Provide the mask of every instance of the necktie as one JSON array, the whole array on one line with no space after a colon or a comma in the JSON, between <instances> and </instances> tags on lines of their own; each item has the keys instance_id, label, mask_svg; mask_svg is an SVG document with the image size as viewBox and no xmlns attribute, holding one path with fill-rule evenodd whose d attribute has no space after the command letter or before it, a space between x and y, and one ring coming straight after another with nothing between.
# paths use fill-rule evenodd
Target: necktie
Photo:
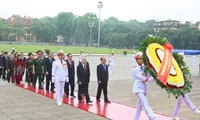
<instances>
[{"instance_id":1,"label":"necktie","mask_svg":"<svg viewBox=\"0 0 200 120\"><path fill-rule=\"evenodd\" d=\"M104 65L104 69L106 72L106 65Z\"/></svg>"},{"instance_id":2,"label":"necktie","mask_svg":"<svg viewBox=\"0 0 200 120\"><path fill-rule=\"evenodd\" d=\"M84 72L86 72L86 65L84 65Z\"/></svg>"},{"instance_id":3,"label":"necktie","mask_svg":"<svg viewBox=\"0 0 200 120\"><path fill-rule=\"evenodd\" d=\"M141 69L143 72L143 67L141 65Z\"/></svg>"},{"instance_id":4,"label":"necktie","mask_svg":"<svg viewBox=\"0 0 200 120\"><path fill-rule=\"evenodd\" d=\"M72 61L70 61L70 67L72 67Z\"/></svg>"},{"instance_id":5,"label":"necktie","mask_svg":"<svg viewBox=\"0 0 200 120\"><path fill-rule=\"evenodd\" d=\"M63 63L61 59L61 65Z\"/></svg>"}]
</instances>

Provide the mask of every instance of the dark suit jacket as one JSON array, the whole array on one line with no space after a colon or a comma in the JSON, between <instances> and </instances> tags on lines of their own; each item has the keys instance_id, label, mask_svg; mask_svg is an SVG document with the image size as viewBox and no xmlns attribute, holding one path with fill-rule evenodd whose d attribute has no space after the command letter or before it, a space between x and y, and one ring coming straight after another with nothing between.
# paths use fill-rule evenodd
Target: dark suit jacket
<instances>
[{"instance_id":1,"label":"dark suit jacket","mask_svg":"<svg viewBox=\"0 0 200 120\"><path fill-rule=\"evenodd\" d=\"M90 70L89 63L87 63L86 66L86 72L85 72L82 64L79 64L77 67L77 74L78 82L81 82L84 86L84 84L88 84L90 81Z\"/></svg>"},{"instance_id":2,"label":"dark suit jacket","mask_svg":"<svg viewBox=\"0 0 200 120\"><path fill-rule=\"evenodd\" d=\"M103 65L101 64L97 66L97 78L99 82L100 80L102 84L107 84L108 82L108 74L109 76L108 71L108 67L106 64L106 72L104 69Z\"/></svg>"},{"instance_id":3,"label":"dark suit jacket","mask_svg":"<svg viewBox=\"0 0 200 120\"><path fill-rule=\"evenodd\" d=\"M8 67L8 56L7 59L4 55L2 58L2 68L3 66L6 71Z\"/></svg>"},{"instance_id":4,"label":"dark suit jacket","mask_svg":"<svg viewBox=\"0 0 200 120\"><path fill-rule=\"evenodd\" d=\"M73 59L72 62L72 67L71 67L69 62L70 61L66 60L68 68L68 73L69 79L70 79L74 80L75 75L75 71L74 64L75 66Z\"/></svg>"},{"instance_id":5,"label":"dark suit jacket","mask_svg":"<svg viewBox=\"0 0 200 120\"><path fill-rule=\"evenodd\" d=\"M51 76L52 71L52 67L53 61L56 59L52 58L51 62L49 58L45 58L44 66L44 70L45 74L47 71L49 75L50 74Z\"/></svg>"},{"instance_id":6,"label":"dark suit jacket","mask_svg":"<svg viewBox=\"0 0 200 120\"><path fill-rule=\"evenodd\" d=\"M0 66L1 68L3 64L2 61L2 55L0 55Z\"/></svg>"},{"instance_id":7,"label":"dark suit jacket","mask_svg":"<svg viewBox=\"0 0 200 120\"><path fill-rule=\"evenodd\" d=\"M8 68L10 71L14 71L14 60L10 60L9 58L8 63Z\"/></svg>"}]
</instances>

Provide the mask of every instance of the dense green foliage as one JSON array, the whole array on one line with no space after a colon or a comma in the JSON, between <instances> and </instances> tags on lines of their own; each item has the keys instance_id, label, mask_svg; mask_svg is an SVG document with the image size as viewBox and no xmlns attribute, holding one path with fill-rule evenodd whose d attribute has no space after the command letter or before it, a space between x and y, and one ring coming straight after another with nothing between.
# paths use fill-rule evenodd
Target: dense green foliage
<instances>
[{"instance_id":1,"label":"dense green foliage","mask_svg":"<svg viewBox=\"0 0 200 120\"><path fill-rule=\"evenodd\" d=\"M155 21L153 20L147 20L146 22L142 22L135 20L123 21L118 19L114 17L111 17L102 21L101 22L101 34L100 45L103 46L119 48L132 48L135 46L139 46L139 43L149 34L157 35L161 37L166 37L169 41L173 45L175 49L200 49L200 32L198 28L194 28L188 25L184 27L179 30L167 30L161 31L156 34L152 29L154 25ZM98 18L96 14L92 13L88 13L82 16L77 16L70 12L60 12L57 16L53 17L46 17L38 19L32 19L31 31L37 38L39 40L43 42L56 42L57 36L62 36L64 39L64 41L67 45L72 44L82 44L89 45L90 35L90 30L89 23L93 22L91 38L92 40L91 42L94 47L97 43L98 29ZM9 33L16 27L8 28L6 24L0 19L0 40L7 40ZM21 27L17 27L17 32L18 36L23 34L23 28L20 30Z\"/></svg>"}]
</instances>

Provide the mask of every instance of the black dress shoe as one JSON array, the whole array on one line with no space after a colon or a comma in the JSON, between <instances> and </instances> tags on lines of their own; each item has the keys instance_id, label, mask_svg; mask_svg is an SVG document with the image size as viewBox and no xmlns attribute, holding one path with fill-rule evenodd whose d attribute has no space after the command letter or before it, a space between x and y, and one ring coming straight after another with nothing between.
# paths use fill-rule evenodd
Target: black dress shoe
<instances>
[{"instance_id":1,"label":"black dress shoe","mask_svg":"<svg viewBox=\"0 0 200 120\"><path fill-rule=\"evenodd\" d=\"M46 90L47 93L49 93L49 90Z\"/></svg>"},{"instance_id":2,"label":"black dress shoe","mask_svg":"<svg viewBox=\"0 0 200 120\"><path fill-rule=\"evenodd\" d=\"M79 103L82 103L81 99L80 101L79 99Z\"/></svg>"},{"instance_id":3,"label":"black dress shoe","mask_svg":"<svg viewBox=\"0 0 200 120\"><path fill-rule=\"evenodd\" d=\"M101 100L99 99L96 100L97 102L101 102Z\"/></svg>"},{"instance_id":4,"label":"black dress shoe","mask_svg":"<svg viewBox=\"0 0 200 120\"><path fill-rule=\"evenodd\" d=\"M106 100L105 103L112 103L108 100Z\"/></svg>"},{"instance_id":5,"label":"black dress shoe","mask_svg":"<svg viewBox=\"0 0 200 120\"><path fill-rule=\"evenodd\" d=\"M55 91L51 91L51 93L55 93Z\"/></svg>"},{"instance_id":6,"label":"black dress shoe","mask_svg":"<svg viewBox=\"0 0 200 120\"><path fill-rule=\"evenodd\" d=\"M88 101L87 104L92 104L94 102L92 101Z\"/></svg>"},{"instance_id":7,"label":"black dress shoe","mask_svg":"<svg viewBox=\"0 0 200 120\"><path fill-rule=\"evenodd\" d=\"M72 98L76 98L76 96L75 95L71 95Z\"/></svg>"}]
</instances>

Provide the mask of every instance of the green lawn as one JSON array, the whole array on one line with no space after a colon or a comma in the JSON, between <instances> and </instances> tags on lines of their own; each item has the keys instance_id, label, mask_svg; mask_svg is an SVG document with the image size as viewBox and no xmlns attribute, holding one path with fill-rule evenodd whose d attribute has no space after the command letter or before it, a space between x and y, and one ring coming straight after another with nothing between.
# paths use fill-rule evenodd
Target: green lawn
<instances>
[{"instance_id":1,"label":"green lawn","mask_svg":"<svg viewBox=\"0 0 200 120\"><path fill-rule=\"evenodd\" d=\"M23 52L25 53L29 52L33 52L33 53L37 51L38 50L40 50L45 51L43 50L48 49L52 52L56 52L61 49L64 50L65 53L68 53L79 54L81 49L83 49L85 54L89 53L90 48L88 47L82 47L66 46L56 46L40 45L19 45L15 44L17 45L4 44L0 44L0 51L5 51L10 52L13 45L15 47L15 51L19 52ZM112 52L113 50L115 53L116 54L123 54L123 51L125 50L121 49L101 48L95 48L93 47L91 48L92 54L108 54ZM132 50L127 50L128 52L128 54L132 54Z\"/></svg>"}]
</instances>

